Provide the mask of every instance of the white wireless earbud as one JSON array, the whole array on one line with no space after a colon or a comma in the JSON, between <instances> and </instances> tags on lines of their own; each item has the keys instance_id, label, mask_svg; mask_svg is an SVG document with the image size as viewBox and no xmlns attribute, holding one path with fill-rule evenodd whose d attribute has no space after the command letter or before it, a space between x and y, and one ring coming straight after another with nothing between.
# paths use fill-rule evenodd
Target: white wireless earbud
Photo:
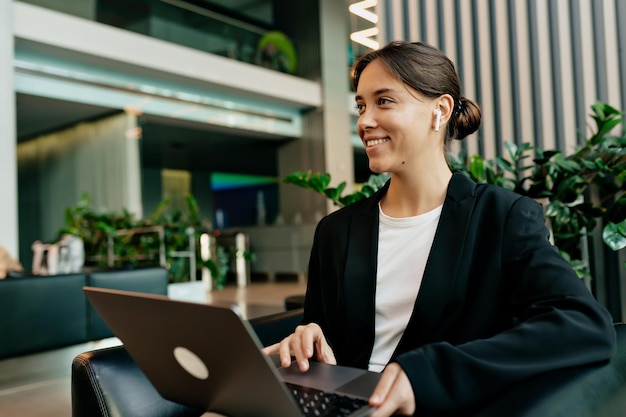
<instances>
[{"instance_id":1,"label":"white wireless earbud","mask_svg":"<svg viewBox=\"0 0 626 417\"><path fill-rule=\"evenodd\" d=\"M439 132L440 128L440 124L442 112L441 111L438 107L435 111L436 117L434 130L436 131L434 132Z\"/></svg>"}]
</instances>

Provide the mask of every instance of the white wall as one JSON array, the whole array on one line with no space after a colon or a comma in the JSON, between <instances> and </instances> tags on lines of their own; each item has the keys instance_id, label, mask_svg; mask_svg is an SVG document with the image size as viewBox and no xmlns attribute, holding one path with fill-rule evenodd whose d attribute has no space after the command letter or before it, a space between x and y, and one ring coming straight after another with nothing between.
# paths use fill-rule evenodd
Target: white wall
<instances>
[{"instance_id":1,"label":"white wall","mask_svg":"<svg viewBox=\"0 0 626 417\"><path fill-rule=\"evenodd\" d=\"M17 201L16 135L15 118L15 96L13 84L13 53L14 49L12 11L13 4L12 0L0 0L0 75L0 125L0 196L2 196L2 203L0 203L0 245L9 251L14 257L18 257L18 224Z\"/></svg>"}]
</instances>

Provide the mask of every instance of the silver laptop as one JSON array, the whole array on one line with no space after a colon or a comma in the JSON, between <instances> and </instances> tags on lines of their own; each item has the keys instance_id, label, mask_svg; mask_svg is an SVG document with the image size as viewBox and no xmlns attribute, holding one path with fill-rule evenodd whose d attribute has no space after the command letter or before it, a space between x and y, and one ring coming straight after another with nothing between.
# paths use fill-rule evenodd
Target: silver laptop
<instances>
[{"instance_id":1,"label":"silver laptop","mask_svg":"<svg viewBox=\"0 0 626 417\"><path fill-rule=\"evenodd\" d=\"M327 415L367 416L373 411L367 404L367 399L378 381L380 374L358 369L311 362L311 370L302 374L295 365L289 368L278 368L275 361L260 352L261 345L251 326L244 320L236 306L212 305L173 300L165 296L90 287L84 287L85 294L113 332L122 342L133 359L162 397L192 407L233 417L280 417L316 415L332 407L335 401L339 401L344 414L334 411Z\"/></svg>"}]
</instances>

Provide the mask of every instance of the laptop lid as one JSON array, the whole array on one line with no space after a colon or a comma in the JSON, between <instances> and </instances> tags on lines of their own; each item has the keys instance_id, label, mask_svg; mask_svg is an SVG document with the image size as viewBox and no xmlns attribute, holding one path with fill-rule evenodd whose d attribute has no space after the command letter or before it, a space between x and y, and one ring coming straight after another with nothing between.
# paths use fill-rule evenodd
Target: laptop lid
<instances>
[{"instance_id":1,"label":"laptop lid","mask_svg":"<svg viewBox=\"0 0 626 417\"><path fill-rule=\"evenodd\" d=\"M90 287L85 287L84 291L89 300L102 316L113 332L123 343L127 351L161 396L167 399L197 408L231 416L302 416L300 410L292 396L287 390L270 359L260 352L260 344L249 324L242 319L235 306L220 306L172 300L164 296Z\"/></svg>"},{"instance_id":2,"label":"laptop lid","mask_svg":"<svg viewBox=\"0 0 626 417\"><path fill-rule=\"evenodd\" d=\"M197 408L230 416L262 417L269 416L302 416L300 409L282 380L299 385L367 399L381 375L359 369L328 365L312 362L309 372L301 373L294 364L291 368L277 368L273 360L260 352L261 345L253 329L242 317L238 308L232 305L212 305L173 300L165 296L101 288L84 287L85 294L117 337L124 343L125 348L159 393L164 398Z\"/></svg>"}]
</instances>

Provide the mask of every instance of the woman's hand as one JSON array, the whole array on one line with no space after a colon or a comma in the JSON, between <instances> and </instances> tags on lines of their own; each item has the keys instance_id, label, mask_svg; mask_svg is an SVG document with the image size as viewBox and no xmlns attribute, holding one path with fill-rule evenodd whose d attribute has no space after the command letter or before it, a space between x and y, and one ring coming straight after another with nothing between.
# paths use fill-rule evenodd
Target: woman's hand
<instances>
[{"instance_id":1,"label":"woman's hand","mask_svg":"<svg viewBox=\"0 0 626 417\"><path fill-rule=\"evenodd\" d=\"M294 356L300 370L304 372L309 369L309 359L314 358L319 362L335 365L336 361L334 354L327 342L319 325L313 323L299 326L295 329L294 333L284 339L280 342L262 349L262 352L267 355L273 355L280 354L281 367L289 367Z\"/></svg>"},{"instance_id":2,"label":"woman's hand","mask_svg":"<svg viewBox=\"0 0 626 417\"><path fill-rule=\"evenodd\" d=\"M370 406L377 408L371 417L385 417L397 414L412 416L415 412L415 399L412 387L406 374L398 363L390 363L384 370L380 380L369 399Z\"/></svg>"}]
</instances>

